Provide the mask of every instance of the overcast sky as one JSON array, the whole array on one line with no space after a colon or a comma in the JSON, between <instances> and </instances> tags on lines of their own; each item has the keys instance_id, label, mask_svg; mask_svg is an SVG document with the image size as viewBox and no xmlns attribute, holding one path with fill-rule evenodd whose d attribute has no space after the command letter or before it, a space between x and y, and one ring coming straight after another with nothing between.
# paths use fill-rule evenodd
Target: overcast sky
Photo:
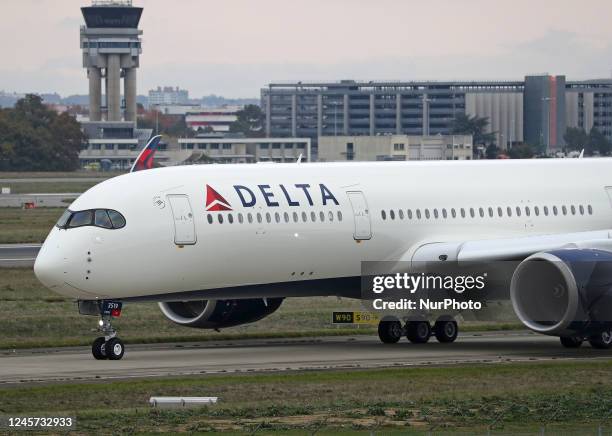
<instances>
[{"instance_id":1,"label":"overcast sky","mask_svg":"<svg viewBox=\"0 0 612 436\"><path fill-rule=\"evenodd\" d=\"M143 51L138 78L138 93L143 94L156 85L173 85L188 89L194 98L212 93L229 97L258 97L260 88L271 81L360 79L367 80L521 79L524 75L542 73L565 74L571 79L610 77L612 68L612 0L229 0L134 0L134 5L145 7L140 25L143 32ZM73 0L1 0L0 5L0 90L23 92L58 92L63 95L87 92L86 72L82 69L79 45L79 27L83 22L79 7L89 5L91 1Z\"/></svg>"}]
</instances>

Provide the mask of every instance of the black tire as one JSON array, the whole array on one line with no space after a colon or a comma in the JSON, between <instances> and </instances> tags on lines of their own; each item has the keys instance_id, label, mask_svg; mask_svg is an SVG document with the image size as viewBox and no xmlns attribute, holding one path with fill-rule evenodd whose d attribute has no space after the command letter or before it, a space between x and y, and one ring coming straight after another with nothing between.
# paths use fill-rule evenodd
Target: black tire
<instances>
[{"instance_id":1,"label":"black tire","mask_svg":"<svg viewBox=\"0 0 612 436\"><path fill-rule=\"evenodd\" d=\"M410 342L415 343L427 343L431 335L431 324L427 321L409 321L406 325L407 337Z\"/></svg>"},{"instance_id":2,"label":"black tire","mask_svg":"<svg viewBox=\"0 0 612 436\"><path fill-rule=\"evenodd\" d=\"M125 349L123 342L118 338L115 337L106 342L105 349L109 360L119 360L123 357Z\"/></svg>"},{"instance_id":3,"label":"black tire","mask_svg":"<svg viewBox=\"0 0 612 436\"><path fill-rule=\"evenodd\" d=\"M103 337L97 337L99 338L95 339L92 345L92 353L93 357L97 360L103 360L107 359L107 357L105 353L105 338Z\"/></svg>"},{"instance_id":4,"label":"black tire","mask_svg":"<svg viewBox=\"0 0 612 436\"><path fill-rule=\"evenodd\" d=\"M441 343L451 343L455 341L458 335L458 326L456 321L451 320L449 321L437 321L434 326L434 333L437 340Z\"/></svg>"},{"instance_id":5,"label":"black tire","mask_svg":"<svg viewBox=\"0 0 612 436\"><path fill-rule=\"evenodd\" d=\"M589 342L592 347L598 349L610 349L612 346L612 331L605 331L598 334L590 337Z\"/></svg>"},{"instance_id":6,"label":"black tire","mask_svg":"<svg viewBox=\"0 0 612 436\"><path fill-rule=\"evenodd\" d=\"M570 337L560 337L560 341L563 346L567 348L578 348L582 345L583 341L580 337L577 337L574 336Z\"/></svg>"},{"instance_id":7,"label":"black tire","mask_svg":"<svg viewBox=\"0 0 612 436\"><path fill-rule=\"evenodd\" d=\"M378 325L378 335L381 341L386 344L390 344L397 343L400 339L402 335L402 330L400 321L381 321Z\"/></svg>"}]
</instances>

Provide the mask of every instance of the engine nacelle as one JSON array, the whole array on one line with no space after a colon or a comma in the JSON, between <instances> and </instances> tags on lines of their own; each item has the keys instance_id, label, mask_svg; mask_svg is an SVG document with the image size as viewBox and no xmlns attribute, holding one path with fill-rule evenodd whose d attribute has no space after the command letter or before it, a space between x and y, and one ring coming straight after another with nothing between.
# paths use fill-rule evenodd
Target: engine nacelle
<instances>
[{"instance_id":1,"label":"engine nacelle","mask_svg":"<svg viewBox=\"0 0 612 436\"><path fill-rule=\"evenodd\" d=\"M283 300L282 298L274 298L264 299L211 300L170 302L162 302L158 303L163 314L172 321L182 326L206 329L217 329L230 327L257 321L271 314L279 308Z\"/></svg>"},{"instance_id":2,"label":"engine nacelle","mask_svg":"<svg viewBox=\"0 0 612 436\"><path fill-rule=\"evenodd\" d=\"M534 254L521 262L514 272L511 282L510 294L514 310L519 318L528 328L539 333L558 336L588 335L601 332L612 325L612 253L604 250L570 248Z\"/></svg>"}]
</instances>

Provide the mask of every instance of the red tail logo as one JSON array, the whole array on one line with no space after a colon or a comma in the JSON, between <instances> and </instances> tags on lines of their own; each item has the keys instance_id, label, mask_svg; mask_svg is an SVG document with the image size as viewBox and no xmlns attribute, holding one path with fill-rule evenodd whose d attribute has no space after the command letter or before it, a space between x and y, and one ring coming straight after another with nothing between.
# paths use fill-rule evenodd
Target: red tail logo
<instances>
[{"instance_id":1,"label":"red tail logo","mask_svg":"<svg viewBox=\"0 0 612 436\"><path fill-rule=\"evenodd\" d=\"M232 209L228 201L220 194L218 192L208 185L206 185L206 211L231 211Z\"/></svg>"}]
</instances>

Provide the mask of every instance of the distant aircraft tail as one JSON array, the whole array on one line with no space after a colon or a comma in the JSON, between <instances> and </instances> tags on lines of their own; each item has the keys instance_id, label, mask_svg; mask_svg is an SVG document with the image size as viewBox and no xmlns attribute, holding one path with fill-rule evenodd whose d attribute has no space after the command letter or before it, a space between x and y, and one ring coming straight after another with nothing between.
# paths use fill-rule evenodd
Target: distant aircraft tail
<instances>
[{"instance_id":1,"label":"distant aircraft tail","mask_svg":"<svg viewBox=\"0 0 612 436\"><path fill-rule=\"evenodd\" d=\"M158 148L158 145L161 139L161 135L158 135L151 138L147 144L140 153L131 168L130 172L140 171L143 170L150 169L153 167L154 155Z\"/></svg>"}]
</instances>

